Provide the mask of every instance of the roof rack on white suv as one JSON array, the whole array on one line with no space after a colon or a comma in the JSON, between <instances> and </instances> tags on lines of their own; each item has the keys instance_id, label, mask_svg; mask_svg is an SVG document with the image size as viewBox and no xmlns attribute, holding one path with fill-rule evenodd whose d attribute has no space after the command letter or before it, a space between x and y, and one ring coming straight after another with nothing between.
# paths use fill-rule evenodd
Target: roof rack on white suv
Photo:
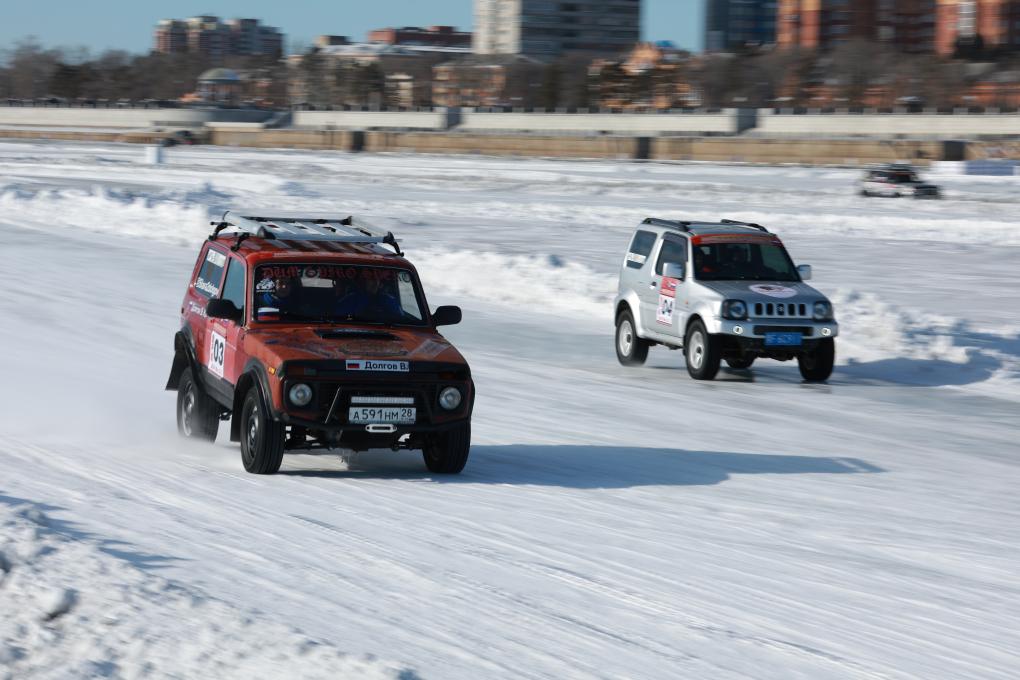
<instances>
[{"instance_id":1,"label":"roof rack on white suv","mask_svg":"<svg viewBox=\"0 0 1020 680\"><path fill-rule=\"evenodd\" d=\"M719 222L726 225L744 226L756 229L766 233L769 233L767 228L761 225L754 223L747 222L728 219L723 219Z\"/></svg>"},{"instance_id":2,"label":"roof rack on white suv","mask_svg":"<svg viewBox=\"0 0 1020 680\"><path fill-rule=\"evenodd\" d=\"M770 233L766 228L758 224L728 219L722 219L716 223L704 221L674 220L668 220L656 218L646 218L643 222L644 224L680 230L680 231L689 232L694 228L709 228L721 226L734 227L746 227L758 230L766 233Z\"/></svg>"},{"instance_id":3,"label":"roof rack on white suv","mask_svg":"<svg viewBox=\"0 0 1020 680\"><path fill-rule=\"evenodd\" d=\"M351 216L337 217L318 215L289 215L278 213L261 214L250 211L227 210L219 221L210 222L215 229L208 239L215 240L224 230L237 235L236 249L245 239L253 236L269 240L283 239L295 241L323 241L364 244L385 244L391 246L398 255L403 255L392 232L377 230Z\"/></svg>"}]
</instances>

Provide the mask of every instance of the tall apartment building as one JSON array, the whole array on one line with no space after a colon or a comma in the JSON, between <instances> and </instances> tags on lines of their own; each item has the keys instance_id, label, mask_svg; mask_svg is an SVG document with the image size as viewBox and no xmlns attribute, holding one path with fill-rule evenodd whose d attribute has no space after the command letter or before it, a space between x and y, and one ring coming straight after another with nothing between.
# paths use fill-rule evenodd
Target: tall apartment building
<instances>
[{"instance_id":1,"label":"tall apartment building","mask_svg":"<svg viewBox=\"0 0 1020 680\"><path fill-rule=\"evenodd\" d=\"M154 51L165 53L199 53L214 57L221 57L229 55L258 55L279 56L283 49L283 35L275 28L263 25L257 19L234 19L223 22L217 16L203 15L181 20L166 19L159 22L155 30L154 41Z\"/></svg>"},{"instance_id":2,"label":"tall apartment building","mask_svg":"<svg viewBox=\"0 0 1020 680\"><path fill-rule=\"evenodd\" d=\"M777 0L708 0L706 11L705 47L707 51L714 52L731 50L747 46L772 44L776 41Z\"/></svg>"},{"instance_id":3,"label":"tall apartment building","mask_svg":"<svg viewBox=\"0 0 1020 680\"><path fill-rule=\"evenodd\" d=\"M191 53L199 53L214 57L221 57L230 54L230 37L225 24L221 23L218 17L205 15L192 17L184 21L187 29L187 51Z\"/></svg>"},{"instance_id":4,"label":"tall apartment building","mask_svg":"<svg viewBox=\"0 0 1020 680\"><path fill-rule=\"evenodd\" d=\"M375 42L393 45L405 45L451 47L471 47L472 39L472 34L468 32L457 31L455 27L449 26L430 26L425 28L416 27L388 28L373 30L368 34L368 42Z\"/></svg>"},{"instance_id":5,"label":"tall apartment building","mask_svg":"<svg viewBox=\"0 0 1020 680\"><path fill-rule=\"evenodd\" d=\"M936 45L937 52L942 55L951 55L954 51L958 40L974 42L979 36L985 47L1015 50L1020 50L1020 0L937 0L938 10L938 26Z\"/></svg>"},{"instance_id":6,"label":"tall apartment building","mask_svg":"<svg viewBox=\"0 0 1020 680\"><path fill-rule=\"evenodd\" d=\"M283 51L283 35L276 28L263 25L256 19L232 19L225 22L231 37L231 53L245 55L281 55Z\"/></svg>"},{"instance_id":7,"label":"tall apartment building","mask_svg":"<svg viewBox=\"0 0 1020 680\"><path fill-rule=\"evenodd\" d=\"M887 43L908 52L932 52L935 47L937 13L935 0L779 0L777 19L777 42L780 47L798 47L806 49L829 49L843 42L857 38Z\"/></svg>"},{"instance_id":8,"label":"tall apartment building","mask_svg":"<svg viewBox=\"0 0 1020 680\"><path fill-rule=\"evenodd\" d=\"M159 22L155 31L155 51L162 53L178 53L187 51L187 27L186 23L182 21L165 19Z\"/></svg>"},{"instance_id":9,"label":"tall apartment building","mask_svg":"<svg viewBox=\"0 0 1020 680\"><path fill-rule=\"evenodd\" d=\"M519 54L546 59L573 52L600 54L615 54L631 48L640 40L641 0L475 0L475 30L472 50L477 54Z\"/></svg>"}]
</instances>

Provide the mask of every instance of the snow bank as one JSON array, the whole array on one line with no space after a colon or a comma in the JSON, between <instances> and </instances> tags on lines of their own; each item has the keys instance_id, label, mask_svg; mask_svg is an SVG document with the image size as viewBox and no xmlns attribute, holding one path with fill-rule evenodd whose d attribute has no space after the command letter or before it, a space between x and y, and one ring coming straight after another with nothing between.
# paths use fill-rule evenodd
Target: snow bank
<instances>
[{"instance_id":1,"label":"snow bank","mask_svg":"<svg viewBox=\"0 0 1020 680\"><path fill-rule=\"evenodd\" d=\"M992 244L1013 246L1020 245L1020 232L1015 222L991 217L968 217L944 216L945 212L936 209L943 203L935 201L920 202L909 199L897 199L907 203L904 210L896 214L869 214L856 209L825 214L820 212L746 211L728 213L731 219L764 224L782 237L787 235L808 236L814 238L832 236L900 241L926 241L976 245Z\"/></svg>"},{"instance_id":2,"label":"snow bank","mask_svg":"<svg viewBox=\"0 0 1020 680\"><path fill-rule=\"evenodd\" d=\"M958 319L889 304L872 294L842 288L832 297L841 326L841 336L837 343L837 377L910 385L947 386L981 385L981 391L1012 400L1020 400L1020 357L1016 352L1020 343L1003 330L981 331Z\"/></svg>"},{"instance_id":3,"label":"snow bank","mask_svg":"<svg viewBox=\"0 0 1020 680\"><path fill-rule=\"evenodd\" d=\"M896 357L943 361L964 365L968 359L967 348L955 345L954 332L959 330L959 321L943 316L891 305L873 294L841 289L832 298L842 330L840 353L851 361L876 361Z\"/></svg>"},{"instance_id":4,"label":"snow bank","mask_svg":"<svg viewBox=\"0 0 1020 680\"><path fill-rule=\"evenodd\" d=\"M104 546L32 505L0 505L0 647L0 676L3 680L110 677L125 678L353 678L413 680L417 674L394 663L344 655L327 642L310 639L280 623L270 622L255 612L245 612L141 570L125 560L112 556Z\"/></svg>"},{"instance_id":5,"label":"snow bank","mask_svg":"<svg viewBox=\"0 0 1020 680\"><path fill-rule=\"evenodd\" d=\"M551 312L579 319L595 319L612 324L612 304L617 288L615 278L598 272L580 263L568 261L557 255L508 255L492 252L454 251L423 251L416 254L414 259L426 289L441 291L452 296L466 296L498 306L522 308L522 311Z\"/></svg>"},{"instance_id":6,"label":"snow bank","mask_svg":"<svg viewBox=\"0 0 1020 680\"><path fill-rule=\"evenodd\" d=\"M30 228L53 225L55 221L62 226L93 232L134 236L181 245L189 245L201 240L210 233L209 216L210 206L220 202L229 204L229 197L208 185L201 191L168 192L163 194L96 187L65 189L38 189L8 186L0 187L0 210L9 215L17 215L17 225Z\"/></svg>"}]
</instances>

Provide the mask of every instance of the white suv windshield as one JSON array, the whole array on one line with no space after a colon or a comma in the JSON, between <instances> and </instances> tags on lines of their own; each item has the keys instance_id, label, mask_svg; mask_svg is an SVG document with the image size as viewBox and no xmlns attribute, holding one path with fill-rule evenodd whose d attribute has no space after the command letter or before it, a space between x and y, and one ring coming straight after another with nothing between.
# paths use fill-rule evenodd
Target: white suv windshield
<instances>
[{"instance_id":1,"label":"white suv windshield","mask_svg":"<svg viewBox=\"0 0 1020 680\"><path fill-rule=\"evenodd\" d=\"M302 263L262 264L254 269L254 320L262 322L364 323L379 324L425 325L420 292L411 271L388 267Z\"/></svg>"},{"instance_id":2,"label":"white suv windshield","mask_svg":"<svg viewBox=\"0 0 1020 680\"><path fill-rule=\"evenodd\" d=\"M694 246L694 271L697 279L708 281L738 280L795 282L801 280L793 263L782 245L776 242L726 242L724 243L701 243Z\"/></svg>"}]
</instances>

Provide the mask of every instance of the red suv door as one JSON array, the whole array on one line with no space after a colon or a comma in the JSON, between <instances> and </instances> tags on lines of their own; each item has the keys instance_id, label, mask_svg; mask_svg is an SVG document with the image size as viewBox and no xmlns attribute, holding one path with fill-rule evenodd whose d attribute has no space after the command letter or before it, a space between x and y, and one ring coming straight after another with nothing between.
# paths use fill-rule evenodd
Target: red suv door
<instances>
[{"instance_id":1,"label":"red suv door","mask_svg":"<svg viewBox=\"0 0 1020 680\"><path fill-rule=\"evenodd\" d=\"M220 297L233 303L240 312L240 320L216 319L211 320L211 331L219 335L223 342L221 374L219 376L226 384L231 396L246 362L241 350L248 310L247 299L247 269L244 260L231 253Z\"/></svg>"},{"instance_id":2,"label":"red suv door","mask_svg":"<svg viewBox=\"0 0 1020 680\"><path fill-rule=\"evenodd\" d=\"M195 378L211 388L222 375L223 350L218 348L221 343L225 351L225 337L220 333L218 339L211 327L223 320L208 319L206 308L209 300L220 296L222 289L228 256L226 250L208 242L201 253L194 277L188 289L182 311L185 324L190 330L197 362L202 367L200 375Z\"/></svg>"}]
</instances>

